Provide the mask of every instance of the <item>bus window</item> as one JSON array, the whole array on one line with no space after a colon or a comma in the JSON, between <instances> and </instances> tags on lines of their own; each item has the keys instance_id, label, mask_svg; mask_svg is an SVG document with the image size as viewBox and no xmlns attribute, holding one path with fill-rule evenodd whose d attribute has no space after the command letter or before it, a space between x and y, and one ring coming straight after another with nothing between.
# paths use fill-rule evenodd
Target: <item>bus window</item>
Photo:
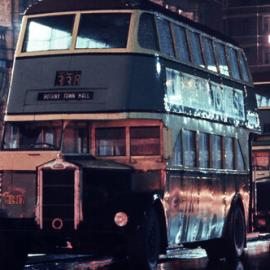
<instances>
[{"instance_id":1,"label":"bus window","mask_svg":"<svg viewBox=\"0 0 270 270\"><path fill-rule=\"evenodd\" d=\"M194 64L201 67L205 67L203 61L201 46L200 41L200 35L197 33L190 31L188 31L191 47L191 51L192 59Z\"/></svg>"},{"instance_id":2,"label":"bus window","mask_svg":"<svg viewBox=\"0 0 270 270\"><path fill-rule=\"evenodd\" d=\"M229 137L225 137L224 140L224 153L225 169L228 169L233 170L234 168L234 142L233 138Z\"/></svg>"},{"instance_id":3,"label":"bus window","mask_svg":"<svg viewBox=\"0 0 270 270\"><path fill-rule=\"evenodd\" d=\"M174 51L171 33L170 29L169 22L158 17L157 16L156 23L157 21L157 26L159 37L160 51L163 53L172 57L174 57Z\"/></svg>"},{"instance_id":4,"label":"bus window","mask_svg":"<svg viewBox=\"0 0 270 270\"><path fill-rule=\"evenodd\" d=\"M257 171L268 171L270 168L270 152L268 151L254 151L253 154L253 163Z\"/></svg>"},{"instance_id":5,"label":"bus window","mask_svg":"<svg viewBox=\"0 0 270 270\"><path fill-rule=\"evenodd\" d=\"M130 14L108 14L110 13L102 14L97 13L95 14L85 14L81 15L81 19L79 29L76 46L77 49L89 49L112 48L126 48L127 44L128 35L130 20Z\"/></svg>"},{"instance_id":6,"label":"bus window","mask_svg":"<svg viewBox=\"0 0 270 270\"><path fill-rule=\"evenodd\" d=\"M64 132L63 151L65 153L78 153L85 154L89 152L88 141L88 129L87 125L81 124L73 124L65 128Z\"/></svg>"},{"instance_id":7,"label":"bus window","mask_svg":"<svg viewBox=\"0 0 270 270\"><path fill-rule=\"evenodd\" d=\"M158 51L157 33L156 30L155 23L153 15L145 13L141 15L140 20L139 28L138 33L138 41L141 47L152 50L154 50Z\"/></svg>"},{"instance_id":8,"label":"bus window","mask_svg":"<svg viewBox=\"0 0 270 270\"><path fill-rule=\"evenodd\" d=\"M212 71L217 72L217 67L215 61L214 51L213 46L211 39L204 36L202 38L202 42L204 50L204 56L206 64L207 69Z\"/></svg>"},{"instance_id":9,"label":"bus window","mask_svg":"<svg viewBox=\"0 0 270 270\"><path fill-rule=\"evenodd\" d=\"M236 148L236 169L239 170L245 170L245 164L242 152L239 141L237 139Z\"/></svg>"},{"instance_id":10,"label":"bus window","mask_svg":"<svg viewBox=\"0 0 270 270\"><path fill-rule=\"evenodd\" d=\"M172 26L173 28L175 39L176 52L178 56L180 59L181 60L185 62L190 62L189 48L188 47L187 38L185 28L179 25L173 24Z\"/></svg>"},{"instance_id":11,"label":"bus window","mask_svg":"<svg viewBox=\"0 0 270 270\"><path fill-rule=\"evenodd\" d=\"M35 18L29 19L23 46L23 52L47 51L54 50L62 50L69 49L71 45L72 35L72 31L74 20L74 16L69 15L67 16L55 16Z\"/></svg>"},{"instance_id":12,"label":"bus window","mask_svg":"<svg viewBox=\"0 0 270 270\"><path fill-rule=\"evenodd\" d=\"M180 132L177 137L176 140L173 151L173 164L176 165L181 165L183 164L182 155L183 148L182 143L182 139L181 132Z\"/></svg>"},{"instance_id":13,"label":"bus window","mask_svg":"<svg viewBox=\"0 0 270 270\"><path fill-rule=\"evenodd\" d=\"M218 135L211 135L212 154L212 167L216 169L221 169L222 167L222 150L221 146L222 148L221 142L222 144L222 137Z\"/></svg>"},{"instance_id":14,"label":"bus window","mask_svg":"<svg viewBox=\"0 0 270 270\"><path fill-rule=\"evenodd\" d=\"M130 130L130 151L131 155L136 156L156 155L160 155L160 127L131 127Z\"/></svg>"},{"instance_id":15,"label":"bus window","mask_svg":"<svg viewBox=\"0 0 270 270\"><path fill-rule=\"evenodd\" d=\"M209 166L209 135L206 133L200 132L199 135L199 167L204 168L208 168Z\"/></svg>"},{"instance_id":16,"label":"bus window","mask_svg":"<svg viewBox=\"0 0 270 270\"><path fill-rule=\"evenodd\" d=\"M243 53L244 52L239 52L239 59L240 67L242 78L244 81L249 82L250 82L250 78L248 68L248 64Z\"/></svg>"},{"instance_id":17,"label":"bus window","mask_svg":"<svg viewBox=\"0 0 270 270\"><path fill-rule=\"evenodd\" d=\"M184 165L190 167L195 167L196 165L196 133L193 131L187 130L183 130L182 133L184 156Z\"/></svg>"},{"instance_id":18,"label":"bus window","mask_svg":"<svg viewBox=\"0 0 270 270\"><path fill-rule=\"evenodd\" d=\"M217 60L218 65L219 69L219 72L224 75L229 76L229 73L228 66L226 58L224 45L220 43L215 43L215 48Z\"/></svg>"},{"instance_id":19,"label":"bus window","mask_svg":"<svg viewBox=\"0 0 270 270\"><path fill-rule=\"evenodd\" d=\"M125 133L125 128L96 128L96 135L95 139L96 149L96 155L99 156L122 156L126 155Z\"/></svg>"},{"instance_id":20,"label":"bus window","mask_svg":"<svg viewBox=\"0 0 270 270\"><path fill-rule=\"evenodd\" d=\"M241 80L240 79L240 73L238 63L237 53L236 50L230 47L227 47L227 50L229 59L229 63L231 74L231 76L235 79Z\"/></svg>"},{"instance_id":21,"label":"bus window","mask_svg":"<svg viewBox=\"0 0 270 270\"><path fill-rule=\"evenodd\" d=\"M60 148L61 132L62 128L60 122L44 122L40 123L34 122L22 122L18 123L10 123L6 125L3 145L3 149L7 150L8 149L12 149L29 150L34 149L55 150Z\"/></svg>"}]
</instances>

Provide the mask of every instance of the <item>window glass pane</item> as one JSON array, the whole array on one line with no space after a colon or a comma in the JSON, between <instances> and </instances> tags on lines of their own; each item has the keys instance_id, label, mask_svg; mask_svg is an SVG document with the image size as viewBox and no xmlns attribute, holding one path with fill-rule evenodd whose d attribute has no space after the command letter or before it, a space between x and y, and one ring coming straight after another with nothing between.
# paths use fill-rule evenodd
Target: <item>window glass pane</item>
<instances>
[{"instance_id":1,"label":"window glass pane","mask_svg":"<svg viewBox=\"0 0 270 270\"><path fill-rule=\"evenodd\" d=\"M3 144L3 148L6 149L35 150L39 149L48 150L55 150L60 148L61 135L62 129L62 123L58 121L53 122L27 122L11 123L7 123L5 127L5 132Z\"/></svg>"},{"instance_id":2,"label":"window glass pane","mask_svg":"<svg viewBox=\"0 0 270 270\"><path fill-rule=\"evenodd\" d=\"M204 49L204 53L206 64L207 69L212 71L217 72L217 67L215 61L213 45L211 39L210 39L206 37L202 37L202 40Z\"/></svg>"},{"instance_id":3,"label":"window glass pane","mask_svg":"<svg viewBox=\"0 0 270 270\"><path fill-rule=\"evenodd\" d=\"M200 38L199 34L194 32L188 31L190 37L191 49L192 59L193 61L197 66L204 67L203 59L202 54L201 46L200 42Z\"/></svg>"},{"instance_id":4,"label":"window glass pane","mask_svg":"<svg viewBox=\"0 0 270 270\"><path fill-rule=\"evenodd\" d=\"M236 50L230 47L227 47L228 55L229 59L229 63L231 72L231 76L236 79L240 79L240 73L238 63L237 53Z\"/></svg>"},{"instance_id":5,"label":"window glass pane","mask_svg":"<svg viewBox=\"0 0 270 270\"><path fill-rule=\"evenodd\" d=\"M225 49L223 44L219 43L215 43L215 47L216 51L217 61L219 68L220 73L228 76L229 74L228 66L226 57L225 53Z\"/></svg>"},{"instance_id":6,"label":"window glass pane","mask_svg":"<svg viewBox=\"0 0 270 270\"><path fill-rule=\"evenodd\" d=\"M221 157L222 150L221 141L221 136L215 135L211 135L212 151L212 167L217 169L221 169L222 167L222 155Z\"/></svg>"},{"instance_id":7,"label":"window glass pane","mask_svg":"<svg viewBox=\"0 0 270 270\"><path fill-rule=\"evenodd\" d=\"M87 153L89 152L88 141L88 128L87 124L79 123L81 124L74 124L74 123L65 128L64 132L63 151L65 153Z\"/></svg>"},{"instance_id":8,"label":"window glass pane","mask_svg":"<svg viewBox=\"0 0 270 270\"><path fill-rule=\"evenodd\" d=\"M145 13L141 15L140 20L139 28L138 33L138 39L140 46L144 48L158 51L157 33L156 30L155 23L153 15Z\"/></svg>"},{"instance_id":9,"label":"window glass pane","mask_svg":"<svg viewBox=\"0 0 270 270\"><path fill-rule=\"evenodd\" d=\"M130 149L131 155L137 156L146 155L160 155L160 128L158 127L133 127L131 128L130 129L130 145L131 143Z\"/></svg>"},{"instance_id":10,"label":"window glass pane","mask_svg":"<svg viewBox=\"0 0 270 270\"><path fill-rule=\"evenodd\" d=\"M240 66L242 77L242 79L247 82L250 82L250 78L248 68L248 64L243 53L241 53L239 54Z\"/></svg>"},{"instance_id":11,"label":"window glass pane","mask_svg":"<svg viewBox=\"0 0 270 270\"><path fill-rule=\"evenodd\" d=\"M180 132L176 139L176 140L173 151L173 165L181 165L183 164L182 157L182 150L183 152L182 143L182 139L181 132Z\"/></svg>"},{"instance_id":12,"label":"window glass pane","mask_svg":"<svg viewBox=\"0 0 270 270\"><path fill-rule=\"evenodd\" d=\"M110 14L108 13L104 14L85 14L81 15L81 19L80 23L78 36L77 41L76 48L81 49L85 49L89 48L93 49L98 48L125 48L127 45L128 34L130 19L130 14Z\"/></svg>"},{"instance_id":13,"label":"window glass pane","mask_svg":"<svg viewBox=\"0 0 270 270\"><path fill-rule=\"evenodd\" d=\"M173 24L173 28L175 35L175 41L176 51L181 60L185 61L186 62L190 62L190 58L188 46L186 33L184 28L181 26Z\"/></svg>"},{"instance_id":14,"label":"window glass pane","mask_svg":"<svg viewBox=\"0 0 270 270\"><path fill-rule=\"evenodd\" d=\"M123 128L97 128L96 131L96 155L101 156L122 156L126 154L125 137L125 129Z\"/></svg>"},{"instance_id":15,"label":"window glass pane","mask_svg":"<svg viewBox=\"0 0 270 270\"><path fill-rule=\"evenodd\" d=\"M233 142L233 138L227 137L225 137L224 140L225 159L225 168L228 169L234 169L234 157Z\"/></svg>"},{"instance_id":16,"label":"window glass pane","mask_svg":"<svg viewBox=\"0 0 270 270\"><path fill-rule=\"evenodd\" d=\"M25 36L23 48L23 52L45 51L54 50L60 50L69 49L71 45L73 24L74 20L74 16L54 16L38 18L29 19Z\"/></svg>"},{"instance_id":17,"label":"window glass pane","mask_svg":"<svg viewBox=\"0 0 270 270\"><path fill-rule=\"evenodd\" d=\"M199 136L199 166L202 168L208 168L209 166L209 139L208 134L204 133L200 133Z\"/></svg>"},{"instance_id":18,"label":"window glass pane","mask_svg":"<svg viewBox=\"0 0 270 270\"><path fill-rule=\"evenodd\" d=\"M195 167L196 163L196 157L195 146L196 148L195 141L195 132L187 130L183 130L183 138L184 156L184 165L186 166Z\"/></svg>"},{"instance_id":19,"label":"window glass pane","mask_svg":"<svg viewBox=\"0 0 270 270\"><path fill-rule=\"evenodd\" d=\"M260 171L268 171L270 167L270 152L268 151L254 151L253 154L253 165L255 170Z\"/></svg>"},{"instance_id":20,"label":"window glass pane","mask_svg":"<svg viewBox=\"0 0 270 270\"><path fill-rule=\"evenodd\" d=\"M236 148L236 166L237 168L235 169L240 170L245 170L245 164L243 156L240 145L239 141L237 141Z\"/></svg>"},{"instance_id":21,"label":"window glass pane","mask_svg":"<svg viewBox=\"0 0 270 270\"><path fill-rule=\"evenodd\" d=\"M160 18L157 18L157 27L159 35L159 39L160 49L161 52L170 56L174 56L174 52L172 39L169 24L169 22Z\"/></svg>"}]
</instances>

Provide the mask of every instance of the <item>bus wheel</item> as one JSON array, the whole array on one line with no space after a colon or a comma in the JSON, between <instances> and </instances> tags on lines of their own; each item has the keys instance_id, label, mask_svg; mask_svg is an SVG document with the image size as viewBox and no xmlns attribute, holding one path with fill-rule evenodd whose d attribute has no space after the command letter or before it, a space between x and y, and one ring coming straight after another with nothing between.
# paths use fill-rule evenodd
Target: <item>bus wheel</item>
<instances>
[{"instance_id":1,"label":"bus wheel","mask_svg":"<svg viewBox=\"0 0 270 270\"><path fill-rule=\"evenodd\" d=\"M240 257L243 255L246 239L246 226L244 214L242 209L237 205L234 209L231 216L230 217L227 230L226 241L226 255L227 259L235 259Z\"/></svg>"},{"instance_id":2,"label":"bus wheel","mask_svg":"<svg viewBox=\"0 0 270 270\"><path fill-rule=\"evenodd\" d=\"M5 232L1 231L0 234L0 265L3 266L3 269L8 270L20 270L24 269L24 267L27 257L27 250L25 245L26 243L26 238L22 237L19 236L12 232L10 233Z\"/></svg>"},{"instance_id":3,"label":"bus wheel","mask_svg":"<svg viewBox=\"0 0 270 270\"><path fill-rule=\"evenodd\" d=\"M160 232L161 234L160 228L159 221L157 213L153 207L146 212L143 223L139 230L135 233L129 236L128 251L128 260L130 269L151 270L155 270L157 266L160 251L161 241Z\"/></svg>"}]
</instances>

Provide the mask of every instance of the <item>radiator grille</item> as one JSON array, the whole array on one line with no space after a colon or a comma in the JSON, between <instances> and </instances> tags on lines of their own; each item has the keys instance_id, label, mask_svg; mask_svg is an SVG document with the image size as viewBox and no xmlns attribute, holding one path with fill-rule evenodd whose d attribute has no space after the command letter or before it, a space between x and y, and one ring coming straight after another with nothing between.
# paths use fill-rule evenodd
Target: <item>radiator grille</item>
<instances>
[{"instance_id":1,"label":"radiator grille","mask_svg":"<svg viewBox=\"0 0 270 270\"><path fill-rule=\"evenodd\" d=\"M54 220L59 219L63 221L63 226L60 230L70 230L74 228L74 202L75 170L43 170L43 185L42 189L43 197L42 209L43 215L43 225L44 229L51 230L55 230L52 224Z\"/></svg>"}]
</instances>

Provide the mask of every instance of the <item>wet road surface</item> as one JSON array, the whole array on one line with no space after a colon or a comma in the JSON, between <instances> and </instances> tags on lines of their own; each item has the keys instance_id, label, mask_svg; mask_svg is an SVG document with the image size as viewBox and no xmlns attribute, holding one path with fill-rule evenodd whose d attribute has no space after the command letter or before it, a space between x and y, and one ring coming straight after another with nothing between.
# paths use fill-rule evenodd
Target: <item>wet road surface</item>
<instances>
[{"instance_id":1,"label":"wet road surface","mask_svg":"<svg viewBox=\"0 0 270 270\"><path fill-rule=\"evenodd\" d=\"M228 263L225 261L214 263L209 262L203 249L197 249L191 250L181 249L168 253L168 256L161 258L158 266L158 270L270 270L270 236L253 239L247 243L246 255L243 260L233 263ZM28 263L25 267L25 270L97 270L95 269L104 270L128 270L128 268L124 261L123 262L115 261L111 258L92 258L89 256L82 256L78 257L72 256L44 256L41 255L33 257L29 257Z\"/></svg>"}]
</instances>

